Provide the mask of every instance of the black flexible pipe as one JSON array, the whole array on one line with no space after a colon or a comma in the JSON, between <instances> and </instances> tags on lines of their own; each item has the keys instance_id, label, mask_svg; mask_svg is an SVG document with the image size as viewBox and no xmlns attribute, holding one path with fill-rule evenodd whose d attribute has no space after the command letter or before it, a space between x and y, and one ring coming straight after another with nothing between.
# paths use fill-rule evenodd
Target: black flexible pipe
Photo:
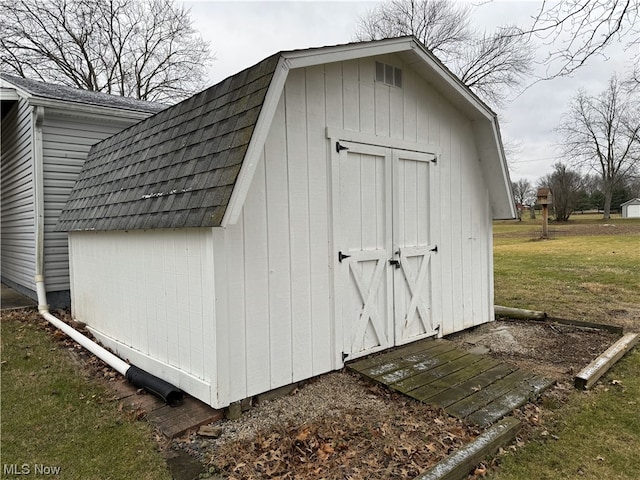
<instances>
[{"instance_id":1,"label":"black flexible pipe","mask_svg":"<svg viewBox=\"0 0 640 480\"><path fill-rule=\"evenodd\" d=\"M165 381L131 364L125 374L126 379L138 388L142 388L147 391L159 397L172 406L177 406L182 402L184 393L181 390Z\"/></svg>"}]
</instances>

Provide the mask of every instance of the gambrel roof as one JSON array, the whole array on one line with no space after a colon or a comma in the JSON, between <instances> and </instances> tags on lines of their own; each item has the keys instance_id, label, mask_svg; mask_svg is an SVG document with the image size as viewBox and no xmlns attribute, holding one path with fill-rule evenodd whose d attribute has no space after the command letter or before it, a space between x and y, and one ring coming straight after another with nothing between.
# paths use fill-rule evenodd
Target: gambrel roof
<instances>
[{"instance_id":1,"label":"gambrel roof","mask_svg":"<svg viewBox=\"0 0 640 480\"><path fill-rule=\"evenodd\" d=\"M476 134L480 158L489 188L495 218L514 218L515 209L496 115L412 36L392 39L278 53L200 93L141 122L93 147L59 220L57 230L119 230L223 226L236 223L288 74L291 69L386 54L397 54L471 120Z\"/></svg>"}]
</instances>

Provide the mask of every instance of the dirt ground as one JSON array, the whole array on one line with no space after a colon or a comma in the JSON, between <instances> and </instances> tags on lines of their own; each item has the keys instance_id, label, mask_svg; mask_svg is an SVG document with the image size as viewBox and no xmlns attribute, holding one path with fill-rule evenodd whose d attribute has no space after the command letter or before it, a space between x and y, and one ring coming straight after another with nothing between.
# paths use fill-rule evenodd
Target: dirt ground
<instances>
[{"instance_id":1,"label":"dirt ground","mask_svg":"<svg viewBox=\"0 0 640 480\"><path fill-rule=\"evenodd\" d=\"M462 347L481 353L485 353L497 359L515 364L521 368L560 381L569 381L583 368L611 345L619 336L604 330L577 327L546 322L499 320L446 337Z\"/></svg>"},{"instance_id":2,"label":"dirt ground","mask_svg":"<svg viewBox=\"0 0 640 480\"><path fill-rule=\"evenodd\" d=\"M309 381L289 395L254 405L237 420L222 420L202 430L206 435L192 433L170 442L159 439L159 446L168 458L178 458L179 462L171 462L176 480L190 480L196 478L263 479L307 478L312 479L376 479L413 478L482 433L481 429L449 416L439 408L419 403L345 371L331 373ZM489 355L557 380L558 385L543 395L561 400L571 386L574 375L616 340L616 336L604 331L533 322L496 321L447 337L463 348ZM82 371L107 384L115 374L90 355L79 353L78 348L65 336L55 331L44 322L39 322L63 347L74 351L74 359L82 363ZM516 449L523 445L527 437L544 428L542 411L545 398L534 404L529 404L514 413L525 425L517 442L508 448ZM480 465L468 478L480 479L491 465ZM24 321L36 321L31 313L25 315ZM70 321L69 315L63 315L64 320Z\"/></svg>"},{"instance_id":3,"label":"dirt ground","mask_svg":"<svg viewBox=\"0 0 640 480\"><path fill-rule=\"evenodd\" d=\"M344 371L328 374L312 381L291 395L255 406L236 421L220 421L211 428L215 438L192 434L174 442L173 447L185 451L204 462L211 472L233 479L250 478L319 478L341 479L412 478L444 458L448 453L473 439L481 430L451 417L440 409L420 404ZM571 387L575 374L606 349L618 337L606 331L527 321L497 321L448 337L462 348L486 354L556 380L558 385L543 395L559 401ZM525 425L522 435L512 449L523 446L524 438L543 428L541 411L544 398L534 404L527 405L514 413ZM489 466L480 465L469 478L481 478Z\"/></svg>"}]
</instances>

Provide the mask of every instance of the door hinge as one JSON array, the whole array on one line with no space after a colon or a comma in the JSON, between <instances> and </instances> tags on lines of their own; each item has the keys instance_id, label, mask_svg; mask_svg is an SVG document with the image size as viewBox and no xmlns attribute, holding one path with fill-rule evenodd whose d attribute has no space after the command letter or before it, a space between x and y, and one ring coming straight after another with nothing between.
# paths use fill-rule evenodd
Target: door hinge
<instances>
[{"instance_id":1,"label":"door hinge","mask_svg":"<svg viewBox=\"0 0 640 480\"><path fill-rule=\"evenodd\" d=\"M432 163L437 164L438 162L438 155L434 155L434 158L432 159L431 160Z\"/></svg>"},{"instance_id":2,"label":"door hinge","mask_svg":"<svg viewBox=\"0 0 640 480\"><path fill-rule=\"evenodd\" d=\"M437 245L433 248L429 250L432 252L433 252L437 253L438 251L438 247Z\"/></svg>"},{"instance_id":3,"label":"door hinge","mask_svg":"<svg viewBox=\"0 0 640 480\"><path fill-rule=\"evenodd\" d=\"M342 260L351 257L351 255L346 255L339 251L338 258L340 263L342 263Z\"/></svg>"},{"instance_id":4,"label":"door hinge","mask_svg":"<svg viewBox=\"0 0 640 480\"><path fill-rule=\"evenodd\" d=\"M343 150L348 150L348 147L342 146L338 140L336 143L336 152L339 153Z\"/></svg>"}]
</instances>

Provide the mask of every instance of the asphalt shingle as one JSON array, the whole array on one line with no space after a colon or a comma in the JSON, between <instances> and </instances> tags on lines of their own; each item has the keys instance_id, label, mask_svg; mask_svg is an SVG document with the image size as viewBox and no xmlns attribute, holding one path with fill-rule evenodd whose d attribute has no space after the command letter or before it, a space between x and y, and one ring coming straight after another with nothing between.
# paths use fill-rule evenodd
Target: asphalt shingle
<instances>
[{"instance_id":1,"label":"asphalt shingle","mask_svg":"<svg viewBox=\"0 0 640 480\"><path fill-rule=\"evenodd\" d=\"M120 230L219 226L223 218L279 58L277 54L176 105L169 108L95 145L92 149L59 219L57 230Z\"/></svg>"}]
</instances>

